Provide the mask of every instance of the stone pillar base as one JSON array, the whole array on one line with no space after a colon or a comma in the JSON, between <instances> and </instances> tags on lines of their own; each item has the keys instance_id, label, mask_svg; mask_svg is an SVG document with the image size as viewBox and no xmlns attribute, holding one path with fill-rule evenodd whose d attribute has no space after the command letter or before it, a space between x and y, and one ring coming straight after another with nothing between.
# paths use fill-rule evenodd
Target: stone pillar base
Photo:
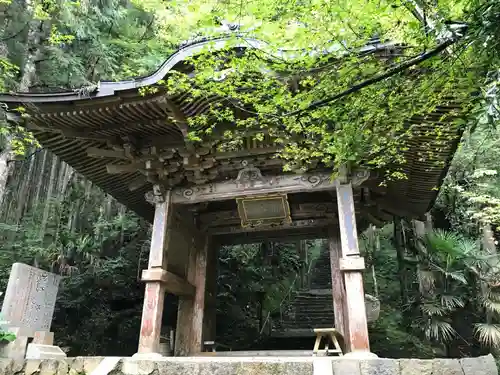
<instances>
[{"instance_id":1,"label":"stone pillar base","mask_svg":"<svg viewBox=\"0 0 500 375\"><path fill-rule=\"evenodd\" d=\"M150 359L153 360L161 358L163 358L163 355L160 353L135 353L132 357L133 359L144 360Z\"/></svg>"},{"instance_id":2,"label":"stone pillar base","mask_svg":"<svg viewBox=\"0 0 500 375\"><path fill-rule=\"evenodd\" d=\"M344 354L342 358L349 359L357 359L362 360L377 359L378 357L376 354L368 351L355 351Z\"/></svg>"}]
</instances>

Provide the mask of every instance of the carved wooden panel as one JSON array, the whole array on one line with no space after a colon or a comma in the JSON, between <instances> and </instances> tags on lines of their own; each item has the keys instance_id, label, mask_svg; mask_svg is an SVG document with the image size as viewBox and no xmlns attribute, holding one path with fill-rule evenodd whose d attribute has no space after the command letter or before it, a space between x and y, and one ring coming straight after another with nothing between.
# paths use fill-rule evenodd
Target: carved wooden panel
<instances>
[{"instance_id":1,"label":"carved wooden panel","mask_svg":"<svg viewBox=\"0 0 500 375\"><path fill-rule=\"evenodd\" d=\"M250 167L240 171L237 179L221 182L198 185L190 188L177 188L173 190L173 203L186 204L210 201L225 200L234 198L279 193L283 194L290 193L322 191L334 190L337 184L336 180L332 180L331 174L327 173L292 175L285 175L263 176L257 168ZM353 180L353 185L358 186L368 178L368 171L365 171L363 175Z\"/></svg>"}]
</instances>

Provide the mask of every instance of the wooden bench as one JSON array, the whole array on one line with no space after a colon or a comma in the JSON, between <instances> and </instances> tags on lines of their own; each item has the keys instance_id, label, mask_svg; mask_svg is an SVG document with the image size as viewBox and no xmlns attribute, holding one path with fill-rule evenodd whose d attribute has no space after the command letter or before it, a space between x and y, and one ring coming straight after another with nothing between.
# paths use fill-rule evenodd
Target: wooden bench
<instances>
[{"instance_id":1,"label":"wooden bench","mask_svg":"<svg viewBox=\"0 0 500 375\"><path fill-rule=\"evenodd\" d=\"M204 341L204 352L207 352L216 353L218 347L219 348L223 348L229 350L227 351L232 351L232 348L226 345L218 343L214 341Z\"/></svg>"},{"instance_id":2,"label":"wooden bench","mask_svg":"<svg viewBox=\"0 0 500 375\"><path fill-rule=\"evenodd\" d=\"M341 334L334 328L319 328L314 330L316 335L316 339L313 351L313 356L317 356L320 350L320 346L324 338L325 340L325 347L324 349L327 356L330 354L336 354L339 356L343 356L343 351L340 345L339 340L343 345L343 338ZM334 348L330 350L329 346L330 342L333 344Z\"/></svg>"}]
</instances>

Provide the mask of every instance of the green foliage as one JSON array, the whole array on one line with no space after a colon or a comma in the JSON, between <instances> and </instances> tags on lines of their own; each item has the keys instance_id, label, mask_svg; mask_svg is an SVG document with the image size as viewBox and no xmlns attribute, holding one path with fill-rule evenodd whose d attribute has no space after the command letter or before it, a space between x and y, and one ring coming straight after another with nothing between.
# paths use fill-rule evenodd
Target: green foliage
<instances>
[{"instance_id":1,"label":"green foliage","mask_svg":"<svg viewBox=\"0 0 500 375\"><path fill-rule=\"evenodd\" d=\"M218 308L217 333L224 342L231 342L234 347L248 347L251 343L260 339L258 309L262 302L264 312L274 312L279 306L284 296L293 284L298 270L301 266L295 244L287 245L288 244L270 243L268 248L269 252L264 254L264 248L258 244L240 246L222 247L219 253L219 261L218 292L217 296ZM262 294L262 301L258 294Z\"/></svg>"},{"instance_id":2,"label":"green foliage","mask_svg":"<svg viewBox=\"0 0 500 375\"><path fill-rule=\"evenodd\" d=\"M429 23L426 27L411 13L412 2L383 1L329 1L287 2L268 0L235 3L224 1L149 1L89 0L75 2L0 0L0 91L16 90L24 77L31 92L93 87L99 79L122 80L151 72L185 39L221 35L221 18L241 26L230 44L248 45L252 36L267 43L266 49L240 55L228 51L196 57L192 62L198 75L191 77L176 73L163 83L171 93L189 90L196 97L215 96L220 98L203 115L190 119L190 140L199 143L217 131L225 136L220 150L237 150L250 130L257 141L269 137L284 148L280 156L288 161L286 169L298 171L314 167L319 160L336 174L342 165L386 169L388 178L406 178L400 171L409 142L419 129L403 120L435 109L439 104L462 100L471 105L468 118L450 124L445 116L427 135L435 142L420 157L434 162L438 146L448 142L446 131L466 127L467 132L451 168L434 212L448 231L436 231L417 241L414 260L407 301L401 301L400 272L390 225L377 231L377 240L363 239L367 260L366 289L380 298L382 306L381 318L370 326L372 348L383 356L429 357L443 355L442 343L458 348L457 336L465 337L472 348L478 339L484 346L498 346L500 302L497 271L475 241L484 222L500 227L498 95L500 43L500 2L493 0L451 0L421 4ZM68 193L37 202L18 218L1 223L0 284L5 287L11 263L20 260L64 275L53 326L59 346L68 347L70 354L128 355L135 352L141 312L143 287L136 281L147 257L147 225L117 206L96 189L89 189L82 179L72 177ZM259 292L264 293L264 311L274 313L295 287L296 270L302 266L292 245L272 244L276 252L268 263L257 245L230 247L221 249L218 300L218 331L220 336L242 348L261 338L258 325ZM440 55L361 88L357 86L433 48L452 34L448 21L462 20L468 23L467 33ZM19 157L38 146L30 133L19 126L6 125L6 114L1 114L2 151L10 147ZM398 43L391 56L355 53L374 37ZM225 109L228 103L243 115L236 121L233 112ZM9 208L20 208L9 202L2 215L11 219ZM409 326L407 312L416 307L417 313ZM327 106L313 107L318 100L331 98ZM158 87L144 88L144 95L151 95ZM24 107L16 112L26 120ZM310 245L311 253L319 247Z\"/></svg>"},{"instance_id":3,"label":"green foliage","mask_svg":"<svg viewBox=\"0 0 500 375\"><path fill-rule=\"evenodd\" d=\"M402 153L418 127L409 126L403 121L413 115L425 113L452 96L457 100L467 98L474 87L474 78L467 73L469 68L457 67L454 58L460 54L462 62L471 68L474 64L467 47L470 40L462 42L450 56L426 61L422 66L404 70L377 83L358 89L352 88L403 62L420 51L430 49L435 45L434 35L429 35L406 7L389 2L337 2L325 4L321 1L283 5L275 1L253 2L236 7L222 2L181 2L164 5L155 1L145 4L146 9L154 9L165 28L171 28L178 17L185 21L178 29L182 36L189 32L185 29L203 27L203 34L209 36L216 32L216 19L224 19L239 25L241 29L230 45L249 45L251 36L267 42L266 49L245 54L225 52L193 59L197 75L189 77L177 74L170 77L166 86L172 94L188 90L196 97L220 97L205 114L190 120L192 141L202 141L216 130L226 136L220 147L226 149L239 148L250 129L258 141L266 134L283 147L280 156L289 161L286 170L308 170L319 161L337 172L341 166L365 165L375 169L386 169L388 178L405 178L398 168L405 163ZM357 49L366 45L374 36L404 44L406 49L396 49L391 59L382 59L378 56L354 53ZM430 135L442 143L450 142L443 134L446 127L438 124ZM312 109L312 105L320 98L336 98L328 106ZM227 108L228 104L246 117L237 119ZM434 150L429 148L424 157L436 162ZM463 7L450 7L456 13ZM352 89L350 94L340 94Z\"/></svg>"},{"instance_id":4,"label":"green foliage","mask_svg":"<svg viewBox=\"0 0 500 375\"><path fill-rule=\"evenodd\" d=\"M3 341L11 342L15 340L16 339L16 335L13 333L4 331L0 331L0 342Z\"/></svg>"},{"instance_id":5,"label":"green foliage","mask_svg":"<svg viewBox=\"0 0 500 375\"><path fill-rule=\"evenodd\" d=\"M4 341L10 342L14 341L16 339L16 335L14 333L10 332L3 326L6 323L4 322L0 322L0 342L6 342ZM0 297L2 294L4 293L0 293ZM0 318L1 320L1 315Z\"/></svg>"},{"instance_id":6,"label":"green foliage","mask_svg":"<svg viewBox=\"0 0 500 375\"><path fill-rule=\"evenodd\" d=\"M5 289L11 265L14 261L29 264L63 275L63 279L60 286L52 329L56 332L57 344L68 350L70 355L83 355L102 354L115 355L132 354L136 351L143 297L143 286L139 281L139 271L145 267L148 255L148 226L131 213L123 210L97 189L88 190L88 183L74 176L65 195L39 203L27 213L18 224L3 222L0 226L2 237L0 249L0 288ZM44 231L42 224L45 210L49 212L47 219L48 225Z\"/></svg>"}]
</instances>

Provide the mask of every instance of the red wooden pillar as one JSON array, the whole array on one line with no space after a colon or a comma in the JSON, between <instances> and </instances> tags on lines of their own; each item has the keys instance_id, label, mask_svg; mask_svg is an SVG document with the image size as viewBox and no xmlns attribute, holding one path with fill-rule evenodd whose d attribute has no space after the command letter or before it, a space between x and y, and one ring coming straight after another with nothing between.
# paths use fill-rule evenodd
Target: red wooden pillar
<instances>
[{"instance_id":1,"label":"red wooden pillar","mask_svg":"<svg viewBox=\"0 0 500 375\"><path fill-rule=\"evenodd\" d=\"M351 184L338 184L336 189L339 217L341 244L341 256L339 260L339 269L343 274L343 278L345 290L345 315L344 334L346 345L350 352L354 353L359 352L369 353L370 351L366 313L362 272L364 269L364 260L360 255L358 243L355 213L354 206L353 193Z\"/></svg>"},{"instance_id":2,"label":"red wooden pillar","mask_svg":"<svg viewBox=\"0 0 500 375\"><path fill-rule=\"evenodd\" d=\"M146 282L138 351L137 355L159 355L159 348L165 291L165 286L164 282L167 269L167 242L168 229L171 224L172 218L171 195L171 191L163 192L159 187L155 187L155 193L153 201L155 205L155 212L149 258L148 269L143 271L142 280Z\"/></svg>"}]
</instances>

